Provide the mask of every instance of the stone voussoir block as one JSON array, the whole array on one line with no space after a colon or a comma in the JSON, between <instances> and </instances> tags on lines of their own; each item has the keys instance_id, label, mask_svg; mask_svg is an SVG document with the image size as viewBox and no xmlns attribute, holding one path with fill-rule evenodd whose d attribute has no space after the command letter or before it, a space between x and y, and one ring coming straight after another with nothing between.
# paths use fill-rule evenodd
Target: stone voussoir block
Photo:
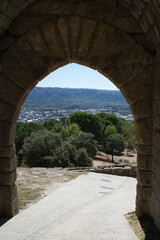
<instances>
[{"instance_id":1,"label":"stone voussoir block","mask_svg":"<svg viewBox=\"0 0 160 240\"><path fill-rule=\"evenodd\" d=\"M151 171L147 171L141 170L138 169L137 174L137 179L139 184L145 186L151 186L152 184L152 177L153 173Z\"/></svg>"},{"instance_id":2,"label":"stone voussoir block","mask_svg":"<svg viewBox=\"0 0 160 240\"><path fill-rule=\"evenodd\" d=\"M152 144L147 145L143 144L138 144L137 152L145 156L145 155L149 156L147 155L152 155Z\"/></svg>"},{"instance_id":3,"label":"stone voussoir block","mask_svg":"<svg viewBox=\"0 0 160 240\"><path fill-rule=\"evenodd\" d=\"M12 217L15 216L18 212L18 199L17 194L13 200L8 200L4 201L2 208L2 216L5 216L10 217L8 216Z\"/></svg>"},{"instance_id":4,"label":"stone voussoir block","mask_svg":"<svg viewBox=\"0 0 160 240\"><path fill-rule=\"evenodd\" d=\"M5 146L1 145L0 146L0 157L3 158L10 158L14 156L16 152L16 149L15 144L12 144L8 145L3 145Z\"/></svg>"},{"instance_id":5,"label":"stone voussoir block","mask_svg":"<svg viewBox=\"0 0 160 240\"><path fill-rule=\"evenodd\" d=\"M122 92L129 104L133 104L139 100L141 100L146 97L150 96L152 92L153 84L150 79L149 77L145 76L144 72L143 74L139 74L132 79L125 85L120 88ZM143 92L142 90L143 88ZM126 58L127 60L127 57ZM142 70L143 72L143 69Z\"/></svg>"},{"instance_id":6,"label":"stone voussoir block","mask_svg":"<svg viewBox=\"0 0 160 240\"><path fill-rule=\"evenodd\" d=\"M35 80L32 74L24 67L18 61L15 55L14 57L9 51L5 51L1 56L1 71L6 77L12 81L17 85L23 90L27 90L27 89L30 85ZM28 61L30 61L29 58ZM21 63L21 60L20 61Z\"/></svg>"},{"instance_id":7,"label":"stone voussoir block","mask_svg":"<svg viewBox=\"0 0 160 240\"><path fill-rule=\"evenodd\" d=\"M137 128L137 132L138 140L139 144L150 145L152 145L152 141L153 127L153 118L151 117L149 118L147 118L136 120L137 126L136 124Z\"/></svg>"},{"instance_id":8,"label":"stone voussoir block","mask_svg":"<svg viewBox=\"0 0 160 240\"><path fill-rule=\"evenodd\" d=\"M13 172L0 172L0 185L13 185L15 182L17 177L16 172L16 170L11 171Z\"/></svg>"},{"instance_id":9,"label":"stone voussoir block","mask_svg":"<svg viewBox=\"0 0 160 240\"><path fill-rule=\"evenodd\" d=\"M16 122L12 123L4 122L0 121L0 145L10 145L14 142L16 129Z\"/></svg>"},{"instance_id":10,"label":"stone voussoir block","mask_svg":"<svg viewBox=\"0 0 160 240\"><path fill-rule=\"evenodd\" d=\"M17 120L21 109L19 107L15 107L7 103L0 100L0 110L1 108L0 115L0 121L2 121L10 123L15 123Z\"/></svg>"},{"instance_id":11,"label":"stone voussoir block","mask_svg":"<svg viewBox=\"0 0 160 240\"><path fill-rule=\"evenodd\" d=\"M139 169L144 170L148 170L152 171L153 165L153 156L151 155L143 155L139 153L137 155L137 164Z\"/></svg>"},{"instance_id":12,"label":"stone voussoir block","mask_svg":"<svg viewBox=\"0 0 160 240\"><path fill-rule=\"evenodd\" d=\"M14 154L14 156L7 158L9 157L0 157L0 166L1 172L9 172L13 171L16 167L16 157Z\"/></svg>"},{"instance_id":13,"label":"stone voussoir block","mask_svg":"<svg viewBox=\"0 0 160 240\"><path fill-rule=\"evenodd\" d=\"M146 199L139 199L137 195L136 200L136 212L138 217L140 217L146 215L150 216L151 213L150 204L151 201Z\"/></svg>"},{"instance_id":14,"label":"stone voussoir block","mask_svg":"<svg viewBox=\"0 0 160 240\"><path fill-rule=\"evenodd\" d=\"M135 121L136 120L143 118L151 117L153 112L152 109L152 101L153 97L154 96L150 95L146 97L145 98L134 103L130 105L130 106L135 117Z\"/></svg>"},{"instance_id":15,"label":"stone voussoir block","mask_svg":"<svg viewBox=\"0 0 160 240\"><path fill-rule=\"evenodd\" d=\"M7 78L2 74L0 72L0 100L2 100L4 102L11 104L13 106L19 106L19 102L23 97L25 94L25 90L18 86L18 85Z\"/></svg>"},{"instance_id":16,"label":"stone voussoir block","mask_svg":"<svg viewBox=\"0 0 160 240\"><path fill-rule=\"evenodd\" d=\"M137 184L137 190L138 198L141 199L149 199L151 197L152 189L151 187L146 187L139 184Z\"/></svg>"},{"instance_id":17,"label":"stone voussoir block","mask_svg":"<svg viewBox=\"0 0 160 240\"><path fill-rule=\"evenodd\" d=\"M3 201L9 200L12 201L17 195L17 187L14 183L12 186L7 186L1 185L0 188L0 196Z\"/></svg>"}]
</instances>

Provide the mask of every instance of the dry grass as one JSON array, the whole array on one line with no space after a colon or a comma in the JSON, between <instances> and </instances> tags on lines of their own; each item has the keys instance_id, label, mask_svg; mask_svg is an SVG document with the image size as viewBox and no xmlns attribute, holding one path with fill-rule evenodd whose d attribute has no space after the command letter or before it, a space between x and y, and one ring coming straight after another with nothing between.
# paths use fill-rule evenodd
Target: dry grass
<instances>
[{"instance_id":1,"label":"dry grass","mask_svg":"<svg viewBox=\"0 0 160 240\"><path fill-rule=\"evenodd\" d=\"M126 215L126 219L127 219L130 225L137 236L139 240L160 240L160 233L155 226L152 220L149 218L145 216L146 217L137 218L135 212L131 212Z\"/></svg>"},{"instance_id":2,"label":"dry grass","mask_svg":"<svg viewBox=\"0 0 160 240\"><path fill-rule=\"evenodd\" d=\"M61 183L69 181L74 179L78 176L82 174L82 173L74 171L70 172L69 172L65 169L56 169L36 168L18 168L17 173L18 199L19 197L19 209L21 210L40 200L42 198L57 188L60 184Z\"/></svg>"},{"instance_id":3,"label":"dry grass","mask_svg":"<svg viewBox=\"0 0 160 240\"><path fill-rule=\"evenodd\" d=\"M145 235L144 231L141 226L139 221L135 213L136 212L130 212L132 213L128 213L126 216L126 220L127 219L130 225L134 231L138 238L138 239L143 240L145 239Z\"/></svg>"},{"instance_id":4,"label":"dry grass","mask_svg":"<svg viewBox=\"0 0 160 240\"><path fill-rule=\"evenodd\" d=\"M137 153L135 152L131 152L128 156L126 151L124 151L120 156L116 155L114 155L114 165L115 163L118 164L132 164L130 165L136 164ZM112 161L112 156L104 153L103 152L99 152L99 153L96 157L96 158L93 162L94 167L105 165L103 166L109 166L113 164Z\"/></svg>"}]
</instances>

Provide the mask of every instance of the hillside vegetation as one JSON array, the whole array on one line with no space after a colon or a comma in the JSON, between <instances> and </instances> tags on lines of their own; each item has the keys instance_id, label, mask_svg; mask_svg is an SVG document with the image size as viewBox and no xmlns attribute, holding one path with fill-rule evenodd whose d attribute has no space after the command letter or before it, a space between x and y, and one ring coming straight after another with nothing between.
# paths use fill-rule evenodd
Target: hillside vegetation
<instances>
[{"instance_id":1,"label":"hillside vegetation","mask_svg":"<svg viewBox=\"0 0 160 240\"><path fill-rule=\"evenodd\" d=\"M37 106L46 107L70 107L80 106L89 107L97 107L118 106L122 106L129 107L125 99L121 93L121 92L117 90L113 91L109 90L102 90L84 89L80 89L58 88L45 88L35 87L30 93L24 105L24 107L28 107L32 108Z\"/></svg>"},{"instance_id":2,"label":"hillside vegetation","mask_svg":"<svg viewBox=\"0 0 160 240\"><path fill-rule=\"evenodd\" d=\"M45 122L41 125L37 125L36 123L17 123L16 138L17 162L19 166L24 164L30 167L77 167L92 166L92 161L99 150L112 155L112 162L113 160L113 156L117 153L121 153L125 148L129 151L135 148L137 143L136 139L135 122L128 122L123 119L119 118L112 114L103 113L91 114L77 112L72 114L71 114L69 118L63 117L58 121L54 119Z\"/></svg>"}]
</instances>

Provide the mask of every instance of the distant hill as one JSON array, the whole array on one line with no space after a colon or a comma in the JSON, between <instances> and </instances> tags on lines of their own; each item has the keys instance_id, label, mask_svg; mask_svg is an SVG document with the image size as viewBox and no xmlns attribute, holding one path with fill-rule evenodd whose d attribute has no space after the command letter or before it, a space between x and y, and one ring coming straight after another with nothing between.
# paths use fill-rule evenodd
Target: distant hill
<instances>
[{"instance_id":1,"label":"distant hill","mask_svg":"<svg viewBox=\"0 0 160 240\"><path fill-rule=\"evenodd\" d=\"M65 107L63 108L70 107L97 107L118 106L128 106L128 105L125 99L119 90L102 90L86 89L82 89L60 88L47 88L35 87L30 93L24 105L24 107L35 107L39 106L44 107Z\"/></svg>"}]
</instances>

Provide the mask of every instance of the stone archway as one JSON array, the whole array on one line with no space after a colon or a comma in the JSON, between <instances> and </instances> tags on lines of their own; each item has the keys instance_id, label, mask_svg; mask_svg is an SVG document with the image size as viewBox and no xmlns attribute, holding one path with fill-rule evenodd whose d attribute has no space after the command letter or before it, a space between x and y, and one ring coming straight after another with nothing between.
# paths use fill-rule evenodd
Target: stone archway
<instances>
[{"instance_id":1,"label":"stone archway","mask_svg":"<svg viewBox=\"0 0 160 240\"><path fill-rule=\"evenodd\" d=\"M157 1L152 2L144 0L118 0L120 1L111 0L107 1L103 0L86 1L82 0L34 0L26 1L22 0L17 2L5 0L0 5L2 12L0 16L0 108L0 186L0 215L11 216L15 215L18 211L17 202L17 192L15 184L16 178L15 149L14 140L16 123L21 107L32 88L45 76L56 69L68 63L74 62L82 64L97 70L110 79L121 91L130 105L136 121L138 140L138 177L136 206L138 216L146 214L152 217L159 228L160 208L160 197L159 190L160 182L159 171L160 167L159 150L159 138L160 134L159 113L160 85L159 74L159 50L160 34L159 19L160 7Z\"/></svg>"}]
</instances>

